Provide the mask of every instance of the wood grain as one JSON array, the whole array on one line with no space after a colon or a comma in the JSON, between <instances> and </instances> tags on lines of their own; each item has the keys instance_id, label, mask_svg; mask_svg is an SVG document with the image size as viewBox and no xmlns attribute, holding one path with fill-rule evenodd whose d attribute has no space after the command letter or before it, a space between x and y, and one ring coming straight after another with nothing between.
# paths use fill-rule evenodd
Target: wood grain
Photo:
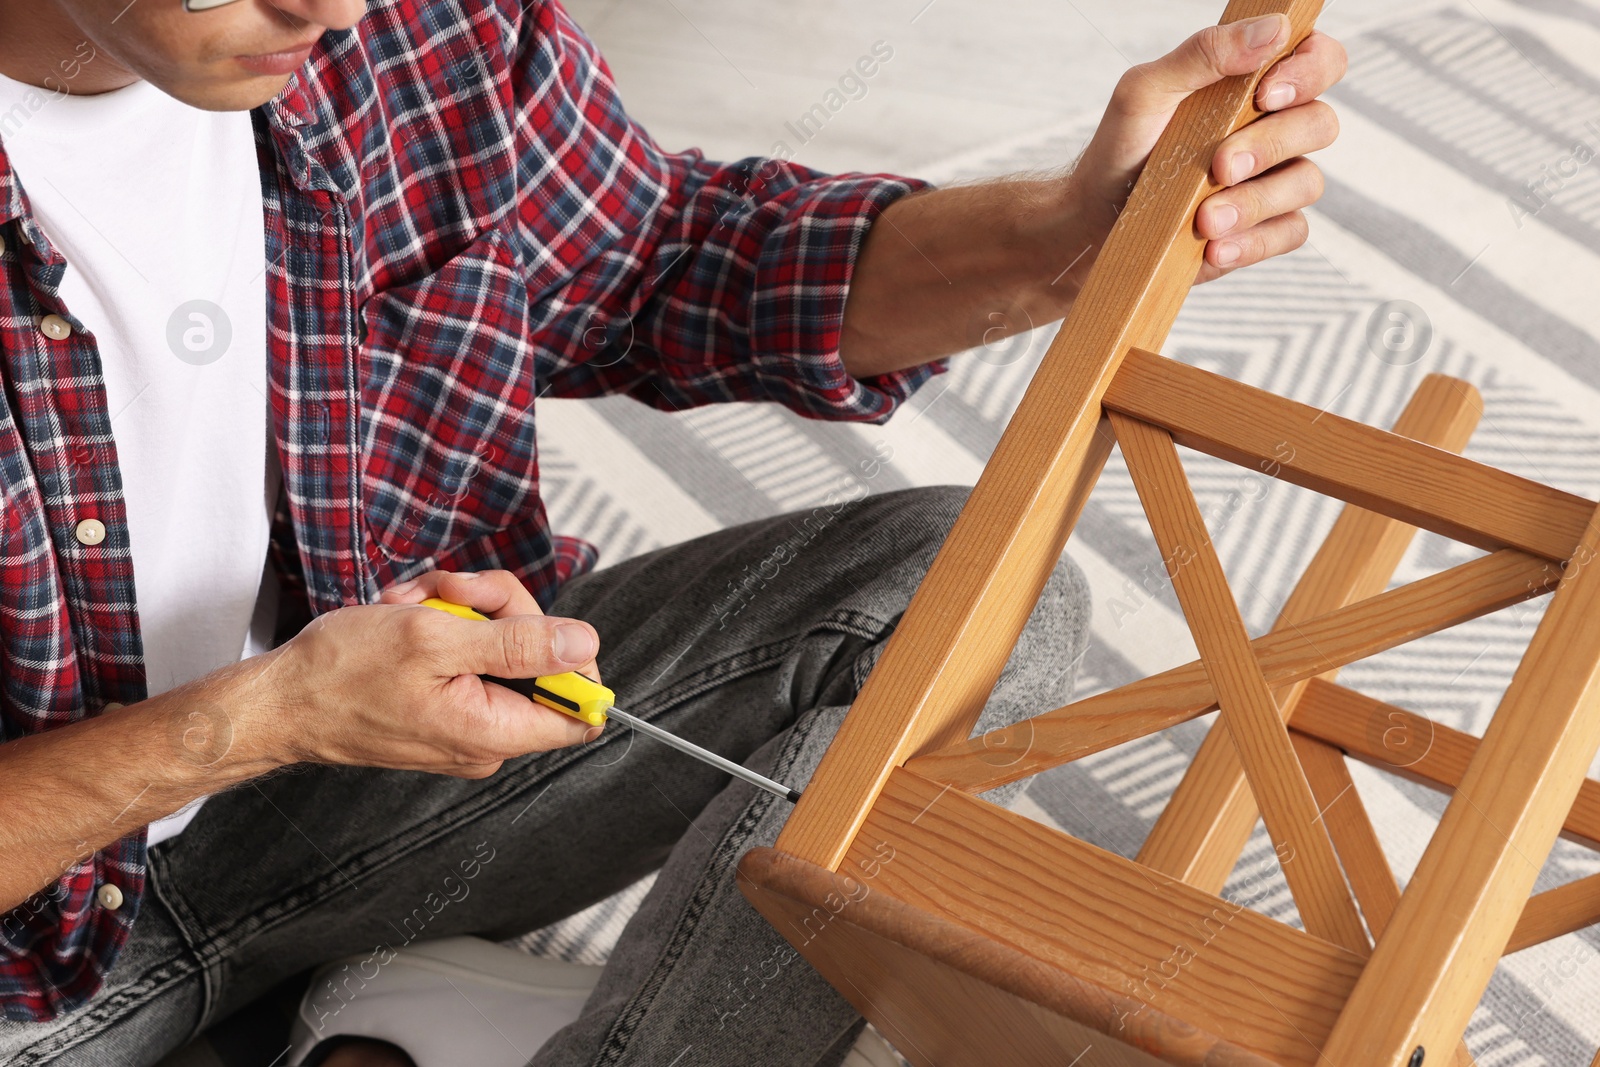
<instances>
[{"instance_id":1,"label":"wood grain","mask_svg":"<svg viewBox=\"0 0 1600 1067\"><path fill-rule=\"evenodd\" d=\"M850 870L878 859L885 841L895 857L878 865L872 887L929 914L951 919L999 944L1069 972L1084 981L1229 1041L1284 1067L1316 1064L1321 1044L1361 966L1361 957L1232 902L1223 901L1175 881L1163 882L1137 864L994 805L900 770L892 775L849 854ZM992 1064L1007 1063L1002 1047L990 1050ZM1109 1036L1125 1041L1114 1024L1104 1029ZM1164 1054L1168 1045L1145 1045Z\"/></svg>"},{"instance_id":2,"label":"wood grain","mask_svg":"<svg viewBox=\"0 0 1600 1067\"><path fill-rule=\"evenodd\" d=\"M1560 577L1542 558L1505 549L1329 613L1292 628L1275 631L1251 642L1251 648L1269 682L1279 687L1317 675L1429 634L1545 593ZM1029 776L1045 769L1173 726L1215 709L1216 695L1199 660L914 758L905 765L917 773L974 793Z\"/></svg>"},{"instance_id":3,"label":"wood grain","mask_svg":"<svg viewBox=\"0 0 1600 1067\"><path fill-rule=\"evenodd\" d=\"M1220 892L1244 850L1259 814L1227 730L1211 729L1137 856L1145 864L1208 891ZM1291 628L1353 602L1383 593L1418 530L1414 526L1347 504L1279 614L1274 629ZM1458 453L1465 447L1481 416L1482 397L1470 383L1436 374L1425 376L1393 428L1395 434ZM1273 691L1281 712L1289 718L1305 683L1299 682Z\"/></svg>"},{"instance_id":4,"label":"wood grain","mask_svg":"<svg viewBox=\"0 0 1600 1067\"><path fill-rule=\"evenodd\" d=\"M1275 464L1280 478L1399 520L1489 550L1513 546L1557 562L1570 559L1596 506L1593 502L1364 424L1358 423L1144 351L1129 353L1104 399L1105 407L1167 429L1180 444L1244 465Z\"/></svg>"},{"instance_id":5,"label":"wood grain","mask_svg":"<svg viewBox=\"0 0 1600 1067\"><path fill-rule=\"evenodd\" d=\"M1600 874L1585 877L1533 896L1526 904L1505 949L1506 955L1600 923Z\"/></svg>"},{"instance_id":6,"label":"wood grain","mask_svg":"<svg viewBox=\"0 0 1600 1067\"><path fill-rule=\"evenodd\" d=\"M773 926L917 1067L1064 1067L1161 1067L1278 1067L1223 1038L1165 1014L1123 990L1103 988L944 916L922 911L890 895L861 871L855 882L772 849L757 848L740 860L740 887ZM1161 1049L1159 1059L1140 1049Z\"/></svg>"},{"instance_id":7,"label":"wood grain","mask_svg":"<svg viewBox=\"0 0 1600 1067\"><path fill-rule=\"evenodd\" d=\"M1399 888L1351 776L1343 753L1334 746L1296 732L1291 732L1291 740L1313 790L1317 804L1369 928L1374 937L1381 935L1399 901Z\"/></svg>"},{"instance_id":8,"label":"wood grain","mask_svg":"<svg viewBox=\"0 0 1600 1067\"><path fill-rule=\"evenodd\" d=\"M1323 1051L1332 1063L1404 1065L1416 1046L1446 1048L1459 1041L1521 913L1536 876L1579 793L1586 772L1600 746L1600 566L1600 515L1592 516L1565 575L1387 927Z\"/></svg>"},{"instance_id":9,"label":"wood grain","mask_svg":"<svg viewBox=\"0 0 1600 1067\"><path fill-rule=\"evenodd\" d=\"M1381 936L1398 903L1400 891L1341 750L1295 731L1290 736L1312 787L1341 861L1373 937ZM1475 1061L1464 1040L1457 1044L1453 1061L1456 1067L1472 1067Z\"/></svg>"},{"instance_id":10,"label":"wood grain","mask_svg":"<svg viewBox=\"0 0 1600 1067\"><path fill-rule=\"evenodd\" d=\"M1291 720L1292 729L1331 744L1374 767L1441 791L1452 791L1463 779L1481 743L1479 739L1342 686L1319 679L1310 683ZM1600 782L1588 778L1579 783L1577 797L1565 814L1562 836L1592 848L1600 848Z\"/></svg>"},{"instance_id":11,"label":"wood grain","mask_svg":"<svg viewBox=\"0 0 1600 1067\"><path fill-rule=\"evenodd\" d=\"M912 755L968 737L1050 574L1104 461L1103 439L1097 435L1103 396L1129 348L1160 348L1201 264L1204 246L1192 223L1199 201L1218 188L1209 170L1216 145L1257 116L1252 95L1260 73L1224 79L1187 97L1161 136L1062 328L1058 333L971 495L779 839L779 849L827 868L836 866L890 772ZM1291 49L1309 33L1321 5L1317 0L1231 0L1223 16L1224 23L1275 12L1289 16Z\"/></svg>"},{"instance_id":12,"label":"wood grain","mask_svg":"<svg viewBox=\"0 0 1600 1067\"><path fill-rule=\"evenodd\" d=\"M1164 430L1113 412L1111 424L1220 707L1219 721L1229 732L1307 931L1360 953L1368 947L1367 935L1309 784L1295 754L1284 719L1250 644L1250 639L1170 435Z\"/></svg>"}]
</instances>

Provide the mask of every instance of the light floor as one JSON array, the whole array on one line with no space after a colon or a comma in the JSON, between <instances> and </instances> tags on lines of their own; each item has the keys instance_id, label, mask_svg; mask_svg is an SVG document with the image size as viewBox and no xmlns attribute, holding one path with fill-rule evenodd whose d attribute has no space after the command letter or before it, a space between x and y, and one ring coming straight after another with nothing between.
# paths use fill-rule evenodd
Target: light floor
<instances>
[{"instance_id":1,"label":"light floor","mask_svg":"<svg viewBox=\"0 0 1600 1067\"><path fill-rule=\"evenodd\" d=\"M911 175L943 161L1102 108L1120 74L1132 63L1152 59L1219 17L1225 4L1215 0L784 0L569 0L566 6L606 54L630 111L669 151L698 146L714 159L771 153L783 141L797 161L826 170L886 171ZM893 50L892 56L808 143L801 144L788 127L815 104L878 42ZM1336 35L1392 14L1395 6L1383 0L1336 0L1326 6L1320 25Z\"/></svg>"}]
</instances>

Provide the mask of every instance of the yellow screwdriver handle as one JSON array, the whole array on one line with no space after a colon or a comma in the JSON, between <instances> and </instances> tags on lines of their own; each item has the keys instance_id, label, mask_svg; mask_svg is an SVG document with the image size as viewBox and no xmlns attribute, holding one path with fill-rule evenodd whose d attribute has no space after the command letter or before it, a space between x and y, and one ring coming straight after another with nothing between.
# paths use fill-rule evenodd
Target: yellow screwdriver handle
<instances>
[{"instance_id":1,"label":"yellow screwdriver handle","mask_svg":"<svg viewBox=\"0 0 1600 1067\"><path fill-rule=\"evenodd\" d=\"M607 713L615 704L614 691L579 672L566 672L532 679L507 679L494 676L483 676L484 680L507 687L542 705L569 715L593 726L604 726L607 721ZM423 606L447 612L461 618L487 621L487 617L466 606L435 598L430 598L421 602Z\"/></svg>"}]
</instances>

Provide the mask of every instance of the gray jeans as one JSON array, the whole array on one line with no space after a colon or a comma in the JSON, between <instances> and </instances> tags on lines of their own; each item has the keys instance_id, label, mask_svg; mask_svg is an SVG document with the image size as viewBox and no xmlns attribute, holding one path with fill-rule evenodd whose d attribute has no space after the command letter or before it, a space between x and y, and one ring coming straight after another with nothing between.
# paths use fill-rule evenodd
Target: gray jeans
<instances>
[{"instance_id":1,"label":"gray jeans","mask_svg":"<svg viewBox=\"0 0 1600 1067\"><path fill-rule=\"evenodd\" d=\"M748 980L784 943L743 897L735 881L735 862L751 846L773 844L791 806L613 723L595 743L521 758L482 782L372 769L303 766L213 797L184 834L151 850L150 894L105 988L82 1010L52 1024L0 1023L0 1063L122 1067L149 1064L291 975L327 960L426 938L469 933L504 939L559 920L659 869L661 876L622 936L582 1016L539 1049L529 1067L630 1064L830 1067L843 1057L862 1025L857 1012L801 960L761 987ZM587 619L601 634L601 667L621 706L798 788L807 781L965 499L965 489L938 488L890 493L754 522L640 556L567 583L551 613ZM1064 562L1056 571L983 715L986 729L1066 702L1088 633L1088 591L1077 569Z\"/></svg>"}]
</instances>

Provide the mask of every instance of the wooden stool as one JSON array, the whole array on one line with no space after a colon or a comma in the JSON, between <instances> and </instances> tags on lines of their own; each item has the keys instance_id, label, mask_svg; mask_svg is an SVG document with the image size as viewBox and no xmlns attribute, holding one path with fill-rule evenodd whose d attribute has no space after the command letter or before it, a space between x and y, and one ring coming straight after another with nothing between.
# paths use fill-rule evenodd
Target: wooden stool
<instances>
[{"instance_id":1,"label":"wooden stool","mask_svg":"<svg viewBox=\"0 0 1600 1067\"><path fill-rule=\"evenodd\" d=\"M1253 117L1254 75L1228 79L1188 99L1155 149L1090 278L915 597L774 848L752 850L739 864L747 897L917 1067L1200 1065L1399 1067L1471 1062L1460 1039L1501 955L1600 921L1600 875L1528 898L1557 834L1600 848L1600 783L1584 779L1600 741L1600 546L1595 503L1460 457L1481 405L1471 385L1435 375L1424 382L1392 433L1370 428L1153 354L1163 343L1202 258L1192 224L1216 144ZM972 739L970 733L1114 444L1121 447L1199 651L1200 660ZM1178 443L1348 502L1269 634L1249 639L1180 463ZM1134 862L976 798L977 793L1220 709L1219 719ZM1336 684L1339 666L1552 591L1554 597L1482 741ZM1400 892L1348 774L1346 755L1454 794L1404 894ZM1217 896L1261 813L1306 929L1293 928ZM1486 550L1470 563L1385 591L1418 527ZM1296 43L1310 31L1317 2L1233 0L1224 22L1277 11L1290 15Z\"/></svg>"}]
</instances>

